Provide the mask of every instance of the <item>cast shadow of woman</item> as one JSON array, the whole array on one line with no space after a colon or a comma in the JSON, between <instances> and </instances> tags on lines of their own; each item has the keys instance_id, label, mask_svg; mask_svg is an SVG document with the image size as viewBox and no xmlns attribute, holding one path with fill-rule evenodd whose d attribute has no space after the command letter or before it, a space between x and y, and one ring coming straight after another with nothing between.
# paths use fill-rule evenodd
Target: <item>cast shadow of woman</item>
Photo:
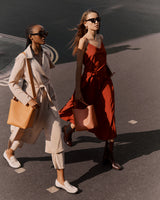
<instances>
[{"instance_id":1,"label":"cast shadow of woman","mask_svg":"<svg viewBox=\"0 0 160 200\"><path fill-rule=\"evenodd\" d=\"M144 155L148 155L152 153L153 152L160 150L160 130L154 130L152 131L129 133L121 134L117 137L117 141L115 147L115 155L116 159L119 163L123 165L129 161L133 159L138 158ZM105 173L111 169L110 166L103 166L101 162L103 152L103 148L99 147L101 148L96 148L84 149L72 151L66 153L66 163L71 163L87 161L92 160L97 164L93 167L87 172L83 175L73 182L76 186L77 185L100 174ZM91 140L92 142L94 141L92 136L91 137L87 136L86 142ZM81 137L83 141L84 143L83 137ZM98 142L97 139L94 142Z\"/></svg>"}]
</instances>

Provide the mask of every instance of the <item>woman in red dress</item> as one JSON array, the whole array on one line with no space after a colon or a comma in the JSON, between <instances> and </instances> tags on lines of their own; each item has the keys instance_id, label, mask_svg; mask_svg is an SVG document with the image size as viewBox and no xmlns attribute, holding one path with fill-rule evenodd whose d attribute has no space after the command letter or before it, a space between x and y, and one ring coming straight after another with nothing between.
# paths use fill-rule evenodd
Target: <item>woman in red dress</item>
<instances>
[{"instance_id":1,"label":"woman in red dress","mask_svg":"<svg viewBox=\"0 0 160 200\"><path fill-rule=\"evenodd\" d=\"M100 17L97 11L92 10L88 10L83 13L73 44L73 54L77 56L76 82L75 92L71 98L63 108L59 112L61 118L66 121L70 121L70 123L63 127L64 136L64 140L67 145L72 146L72 134L75 130L74 119L72 109L74 106L75 101L85 102L88 104L94 105L98 123L98 127L89 131L94 132L95 136L105 142L105 146L103 158L103 163L105 164L109 162L114 169L123 169L118 163L115 163L113 156L113 151L114 139L116 136L116 132L114 112L115 111L114 100L114 90L112 81L110 77L112 75L109 70L107 66L106 55L106 51L103 44L103 35L99 34L100 22ZM84 69L82 74L82 68L84 64Z\"/></svg>"}]
</instances>

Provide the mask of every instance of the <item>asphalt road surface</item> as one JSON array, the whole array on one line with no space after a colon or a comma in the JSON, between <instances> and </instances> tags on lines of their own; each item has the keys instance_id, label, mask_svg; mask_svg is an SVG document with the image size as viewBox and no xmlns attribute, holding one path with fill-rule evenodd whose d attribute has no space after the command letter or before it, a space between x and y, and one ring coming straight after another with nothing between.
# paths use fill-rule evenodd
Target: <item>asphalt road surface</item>
<instances>
[{"instance_id":1,"label":"asphalt road surface","mask_svg":"<svg viewBox=\"0 0 160 200\"><path fill-rule=\"evenodd\" d=\"M79 193L75 195L71 195L62 190L57 190L54 186L54 181L56 177L56 173L52 165L50 155L44 153L44 137L43 132L35 145L26 145L21 149L17 150L16 155L19 160L22 164L22 168L18 172L9 167L2 156L0 158L0 200L28 200L71 199L75 200L82 199L87 200L91 199L110 200L158 200L160 195L160 126L160 86L159 82L160 66L159 68L160 58L159 54L160 44L160 36L158 23L159 17L159 2L157 1L119 1L110 2L100 1L59 1L53 4L49 1L43 6L45 2L38 1L37 7L35 1L20 2L16 0L7 5L7 1L2 2L0 21L2 33L23 37L22 30L29 21L39 19L41 24L45 25L54 37L55 41L49 38L47 43L52 46L58 51L60 59L53 71L53 82L59 104L60 109L71 95L74 89L74 85L75 63L65 46L72 35L66 28L76 24L81 12L87 7L98 8L103 15L103 24L102 31L105 38L104 43L108 53L108 62L115 74L113 80L115 89L116 111L116 120L118 136L115 145L115 154L116 160L122 164L124 168L122 171L117 171L101 165L104 142L97 140L93 134L86 132L77 132L73 135L74 147L65 147L66 166L65 173L68 180L79 187ZM12 95L7 86L7 81L12 65L13 59L17 53L23 50L24 46L24 39L7 37L1 34L0 37L0 92L1 96L0 101L0 128L1 132L0 137L1 142L0 151L1 155L6 147L9 134L9 127L6 123L10 99ZM36 14L33 11L35 7L37 9ZM20 13L16 16L14 13ZM19 14L23 12L23 16ZM62 30L63 34L59 34ZM27 17L27 10L29 13Z\"/></svg>"},{"instance_id":2,"label":"asphalt road surface","mask_svg":"<svg viewBox=\"0 0 160 200\"><path fill-rule=\"evenodd\" d=\"M0 0L0 32L21 37L24 37L24 30L29 24L33 24L38 23L44 25L49 32L48 39L48 43L56 48L60 55L59 62L60 63L68 62L74 59L71 54L71 50L69 48L69 43L72 39L75 33L74 31L70 31L79 23L82 14L86 9L91 8L98 10L100 14L102 19L101 28L101 32L104 36L104 41L105 45L109 45L115 43L117 43L142 36L148 35L152 33L158 33L160 30L159 22L160 20L160 4L159 0L142 0L138 1L134 0L116 0L112 1L100 0L58 0L53 1L47 0L48 1L40 0L26 0L28 1L16 0L12 1L8 0Z\"/></svg>"}]
</instances>

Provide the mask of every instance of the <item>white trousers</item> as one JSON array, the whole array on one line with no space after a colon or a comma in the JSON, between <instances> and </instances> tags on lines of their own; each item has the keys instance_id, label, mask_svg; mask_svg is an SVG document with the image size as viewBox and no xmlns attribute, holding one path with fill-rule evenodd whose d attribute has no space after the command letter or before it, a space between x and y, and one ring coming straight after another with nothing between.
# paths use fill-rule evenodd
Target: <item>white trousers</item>
<instances>
[{"instance_id":1,"label":"white trousers","mask_svg":"<svg viewBox=\"0 0 160 200\"><path fill-rule=\"evenodd\" d=\"M55 169L64 169L64 151L62 139L62 134L59 115L55 105L49 105L48 99L46 94L44 93L43 95L41 104L40 109L37 115L33 128L29 128L24 130L14 126L11 126L11 134L9 140L9 148L15 149L14 145L16 146L15 140L16 142L17 140L17 147L22 147L23 143L27 143L34 144L38 138L42 130L44 131L45 137L45 151L46 153L50 153L52 155L52 159Z\"/></svg>"}]
</instances>

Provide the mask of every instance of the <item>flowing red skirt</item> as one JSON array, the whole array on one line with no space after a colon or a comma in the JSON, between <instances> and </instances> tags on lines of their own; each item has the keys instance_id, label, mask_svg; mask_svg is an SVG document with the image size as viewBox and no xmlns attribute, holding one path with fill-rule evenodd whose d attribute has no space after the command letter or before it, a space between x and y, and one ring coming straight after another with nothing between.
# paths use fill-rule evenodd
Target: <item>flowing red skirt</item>
<instances>
[{"instance_id":1,"label":"flowing red skirt","mask_svg":"<svg viewBox=\"0 0 160 200\"><path fill-rule=\"evenodd\" d=\"M87 73L82 76L81 83L81 89L83 97L86 103L95 105L94 106L98 123L98 127L89 131L95 133L96 137L102 140L106 140L115 138L116 137L115 116L114 117L115 110L114 93L114 89L113 84L111 78L107 75L106 71L104 76L104 70L101 70L101 73L97 74L89 73ZM59 112L61 119L74 123L74 118L73 114L72 109L74 105L74 94L73 94L69 101L66 104Z\"/></svg>"}]
</instances>

